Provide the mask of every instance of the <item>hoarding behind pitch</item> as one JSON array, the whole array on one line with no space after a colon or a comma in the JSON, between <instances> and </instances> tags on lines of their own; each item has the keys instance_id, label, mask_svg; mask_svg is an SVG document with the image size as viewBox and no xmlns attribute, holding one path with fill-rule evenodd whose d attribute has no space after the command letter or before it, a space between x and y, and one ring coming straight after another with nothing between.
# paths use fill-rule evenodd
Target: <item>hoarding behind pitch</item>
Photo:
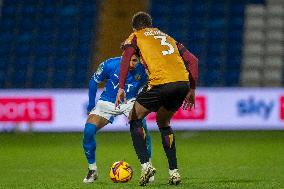
<instances>
[{"instance_id":1,"label":"hoarding behind pitch","mask_svg":"<svg viewBox=\"0 0 284 189\"><path fill-rule=\"evenodd\" d=\"M192 111L179 109L173 117L171 124L176 130L239 130L262 129L266 130L275 129L284 129L284 90L273 88L203 88L197 90L196 107ZM22 131L29 126L35 131L82 131L87 117L86 108L88 101L88 94L86 89L68 90L0 90L0 131L12 129L16 126ZM123 116L118 116L113 123L106 126L103 130L113 131L128 130L127 118ZM157 129L155 121L155 114L153 113L147 116L147 122L150 129Z\"/></svg>"}]
</instances>

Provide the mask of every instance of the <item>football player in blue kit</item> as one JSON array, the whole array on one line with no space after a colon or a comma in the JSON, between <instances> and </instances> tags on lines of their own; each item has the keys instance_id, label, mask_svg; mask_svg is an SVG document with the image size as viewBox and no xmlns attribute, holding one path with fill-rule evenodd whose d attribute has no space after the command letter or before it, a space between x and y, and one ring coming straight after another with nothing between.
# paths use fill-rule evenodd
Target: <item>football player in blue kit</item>
<instances>
[{"instance_id":1,"label":"football player in blue kit","mask_svg":"<svg viewBox=\"0 0 284 189\"><path fill-rule=\"evenodd\" d=\"M92 77L89 84L89 103L87 109L88 113L88 117L84 129L83 146L85 154L87 160L89 165L87 174L83 181L85 183L91 183L98 178L98 172L96 162L96 158L95 154L96 150L96 135L97 131L105 126L109 123L112 123L114 118L118 115L124 115L128 117L131 110L135 102L135 98L142 87L146 84L147 80L147 76L145 70L143 66L136 55L131 56L130 71L127 77L125 88L126 93L127 103L121 104L119 108L115 108L116 95L118 91L119 87L119 80L118 76L120 71L120 67L121 57L111 58L101 63L98 68L96 72ZM149 133L147 129L146 121L144 118L143 123L143 127L145 131L146 135L146 140L148 153L151 158L151 141ZM95 103L96 95L99 82L100 83L104 81L106 81L105 88L99 99L97 103ZM151 181L153 181L155 177L151 177Z\"/></svg>"}]
</instances>

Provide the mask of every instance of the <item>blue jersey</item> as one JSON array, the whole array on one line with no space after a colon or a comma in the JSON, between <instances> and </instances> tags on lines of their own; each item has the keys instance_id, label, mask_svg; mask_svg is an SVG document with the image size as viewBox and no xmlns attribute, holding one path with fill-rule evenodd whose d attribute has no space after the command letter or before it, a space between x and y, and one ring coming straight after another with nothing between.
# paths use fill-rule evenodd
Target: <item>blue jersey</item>
<instances>
[{"instance_id":1,"label":"blue jersey","mask_svg":"<svg viewBox=\"0 0 284 189\"><path fill-rule=\"evenodd\" d=\"M100 101L101 100L110 102L115 103L116 97L119 87L119 77L121 57L114 57L116 58L111 58L107 60L100 64L96 72L92 77L89 84L89 99L88 112L94 108L95 104L95 100L98 84L103 81L107 81L103 92L100 97ZM138 63L135 69L129 71L126 81L125 88L126 95L127 99L135 98L140 88L145 85L148 79L147 75L143 66L141 63Z\"/></svg>"}]
</instances>

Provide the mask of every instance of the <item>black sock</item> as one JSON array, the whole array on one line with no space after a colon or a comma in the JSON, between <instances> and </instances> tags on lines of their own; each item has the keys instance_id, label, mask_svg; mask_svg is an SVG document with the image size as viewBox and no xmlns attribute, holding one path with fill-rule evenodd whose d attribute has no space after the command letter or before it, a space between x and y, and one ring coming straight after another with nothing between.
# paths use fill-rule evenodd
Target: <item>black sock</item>
<instances>
[{"instance_id":1,"label":"black sock","mask_svg":"<svg viewBox=\"0 0 284 189\"><path fill-rule=\"evenodd\" d=\"M169 125L168 127L160 128L159 129L161 134L162 142L164 149L165 152L168 159L169 168L170 170L177 169L177 161L176 154L175 139L172 128Z\"/></svg>"},{"instance_id":2,"label":"black sock","mask_svg":"<svg viewBox=\"0 0 284 189\"><path fill-rule=\"evenodd\" d=\"M130 129L133 145L135 149L137 155L141 163L141 164L145 163L149 161L149 157L147 151L146 138L146 134L144 129L142 126L143 124L141 119L137 120L134 120L130 121Z\"/></svg>"}]
</instances>

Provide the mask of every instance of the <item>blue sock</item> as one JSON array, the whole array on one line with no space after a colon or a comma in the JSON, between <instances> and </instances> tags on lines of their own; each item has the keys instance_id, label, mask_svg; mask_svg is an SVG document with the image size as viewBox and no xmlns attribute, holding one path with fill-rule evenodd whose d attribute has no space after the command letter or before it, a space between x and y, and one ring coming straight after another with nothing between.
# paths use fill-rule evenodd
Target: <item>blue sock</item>
<instances>
[{"instance_id":1,"label":"blue sock","mask_svg":"<svg viewBox=\"0 0 284 189\"><path fill-rule=\"evenodd\" d=\"M83 146L85 154L86 157L89 164L91 164L95 163L96 159L95 158L96 142L95 137L97 129L96 125L90 123L86 123L85 126L84 131Z\"/></svg>"},{"instance_id":2,"label":"blue sock","mask_svg":"<svg viewBox=\"0 0 284 189\"><path fill-rule=\"evenodd\" d=\"M152 153L151 155L152 150L151 139L150 134L147 128L146 119L143 119L142 122L143 123L142 127L144 128L146 134L146 138L147 152L150 159L151 157Z\"/></svg>"}]
</instances>

